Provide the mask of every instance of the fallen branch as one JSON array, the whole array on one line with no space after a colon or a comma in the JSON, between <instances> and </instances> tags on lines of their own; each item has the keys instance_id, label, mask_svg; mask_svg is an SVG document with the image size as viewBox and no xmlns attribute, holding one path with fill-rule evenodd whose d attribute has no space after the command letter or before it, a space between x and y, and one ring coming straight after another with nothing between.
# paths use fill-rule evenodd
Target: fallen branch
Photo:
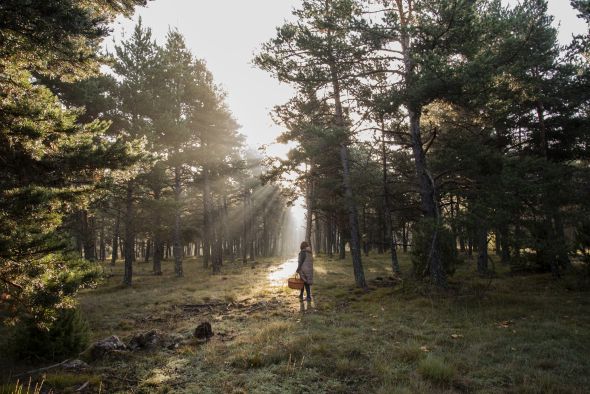
<instances>
[{"instance_id":1,"label":"fallen branch","mask_svg":"<svg viewBox=\"0 0 590 394\"><path fill-rule=\"evenodd\" d=\"M185 304L180 307L184 310L197 310L206 309L213 310L214 307L217 307L222 306L227 304L223 303L219 302L221 303L216 303L196 304Z\"/></svg>"},{"instance_id":2,"label":"fallen branch","mask_svg":"<svg viewBox=\"0 0 590 394\"><path fill-rule=\"evenodd\" d=\"M70 361L71 361L71 359L67 359L57 364L56 364L50 366L37 369L33 370L17 375L13 376L15 377L19 377L23 376L36 374L42 372L52 369L56 368L65 364Z\"/></svg>"}]
</instances>

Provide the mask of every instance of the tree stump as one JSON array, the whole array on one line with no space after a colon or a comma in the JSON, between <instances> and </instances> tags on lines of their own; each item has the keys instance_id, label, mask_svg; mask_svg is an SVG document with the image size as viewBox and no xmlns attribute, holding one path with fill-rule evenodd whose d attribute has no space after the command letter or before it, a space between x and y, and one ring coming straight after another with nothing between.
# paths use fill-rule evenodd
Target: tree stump
<instances>
[{"instance_id":1,"label":"tree stump","mask_svg":"<svg viewBox=\"0 0 590 394\"><path fill-rule=\"evenodd\" d=\"M211 324L208 322L203 322L197 326L194 332L194 336L198 339L205 340L207 340L213 336L214 334L212 330Z\"/></svg>"}]
</instances>

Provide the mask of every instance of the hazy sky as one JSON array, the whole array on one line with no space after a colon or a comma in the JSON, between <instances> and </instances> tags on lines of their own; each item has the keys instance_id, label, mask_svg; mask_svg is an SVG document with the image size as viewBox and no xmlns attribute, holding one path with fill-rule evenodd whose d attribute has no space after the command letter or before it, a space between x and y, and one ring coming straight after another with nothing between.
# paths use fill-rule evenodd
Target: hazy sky
<instances>
[{"instance_id":1,"label":"hazy sky","mask_svg":"<svg viewBox=\"0 0 590 394\"><path fill-rule=\"evenodd\" d=\"M130 33L140 14L145 26L149 26L158 42L162 44L169 27L176 27L185 36L187 44L195 56L205 60L215 79L228 93L227 102L235 117L242 126L241 133L247 136L247 142L254 149L263 144L271 144L280 132L280 128L272 123L269 113L273 106L286 102L291 94L290 88L274 80L267 73L253 67L251 61L261 44L274 36L276 28L286 19L291 19L290 10L301 2L297 0L156 0L150 2L147 8L139 8L132 20L122 19L116 23L114 36L118 38L122 32ZM577 18L568 0L549 0L549 12L556 16L556 23L561 22L560 39L564 43L569 41L572 34L583 32L585 25ZM269 146L268 153L282 155L286 152L287 148L276 144ZM113 46L109 41L107 47ZM515 1L503 0L508 3Z\"/></svg>"}]
</instances>

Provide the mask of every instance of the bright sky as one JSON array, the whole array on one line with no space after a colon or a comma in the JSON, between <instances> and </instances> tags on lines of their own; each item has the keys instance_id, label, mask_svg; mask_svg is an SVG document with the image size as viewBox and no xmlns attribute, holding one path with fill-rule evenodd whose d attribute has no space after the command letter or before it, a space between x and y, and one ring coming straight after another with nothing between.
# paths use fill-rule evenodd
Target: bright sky
<instances>
[{"instance_id":1,"label":"bright sky","mask_svg":"<svg viewBox=\"0 0 590 394\"><path fill-rule=\"evenodd\" d=\"M149 2L147 8L139 8L132 20L121 19L115 26L115 37L120 37L122 32L130 33L140 14L145 26L149 26L158 42L162 44L169 27L176 27L185 36L187 44L195 56L205 60L217 83L221 85L228 94L227 102L235 117L242 126L241 133L247 136L247 143L255 149L264 144L269 145L267 152L272 155L285 155L287 148L278 144L270 145L282 130L272 122L269 113L274 106L286 102L293 91L286 85L280 84L266 73L253 67L251 63L253 56L264 42L275 36L275 27L282 24L285 19L292 19L291 10L299 4L299 0L157 0ZM549 12L556 16L556 23L561 22L560 33L560 40L564 43L568 42L573 33L582 33L585 28L584 22L576 18L575 13L569 4L569 0L549 0ZM515 0L502 0L507 4Z\"/></svg>"}]
</instances>

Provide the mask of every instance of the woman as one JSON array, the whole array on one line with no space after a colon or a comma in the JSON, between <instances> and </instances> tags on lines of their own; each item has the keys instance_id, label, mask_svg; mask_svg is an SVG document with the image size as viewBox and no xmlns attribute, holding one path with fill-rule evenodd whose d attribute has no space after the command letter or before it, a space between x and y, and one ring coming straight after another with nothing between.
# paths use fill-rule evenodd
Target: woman
<instances>
[{"instance_id":1,"label":"woman","mask_svg":"<svg viewBox=\"0 0 590 394\"><path fill-rule=\"evenodd\" d=\"M311 247L308 242L303 241L300 246L300 252L298 258L298 267L296 271L304 282L304 287L306 291L307 295L306 301L311 301L311 292L310 288L313 282L313 259ZM303 294L304 290L302 287L299 297L300 300L303 300Z\"/></svg>"}]
</instances>

